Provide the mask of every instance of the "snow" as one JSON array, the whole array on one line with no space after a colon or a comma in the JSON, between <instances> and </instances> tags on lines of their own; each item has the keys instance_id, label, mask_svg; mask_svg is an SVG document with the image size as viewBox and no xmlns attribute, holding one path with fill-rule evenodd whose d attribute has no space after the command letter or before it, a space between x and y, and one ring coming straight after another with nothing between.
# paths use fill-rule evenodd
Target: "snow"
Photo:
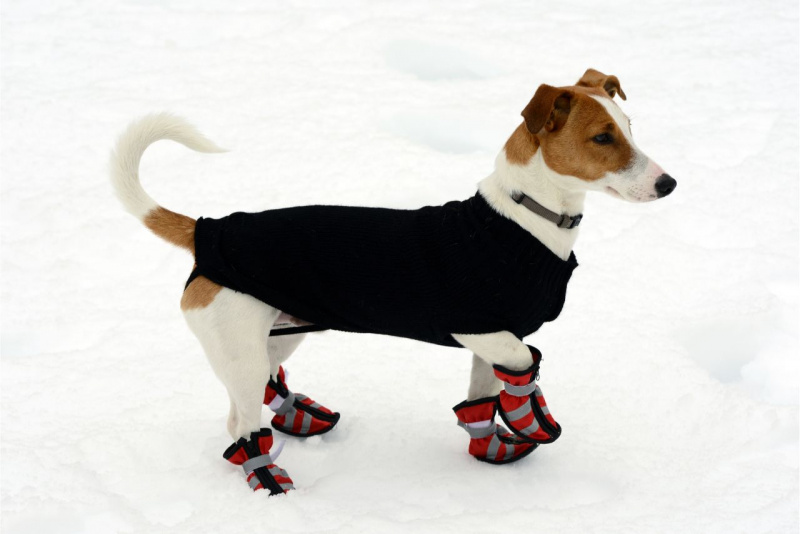
<instances>
[{"instance_id":1,"label":"snow","mask_svg":"<svg viewBox=\"0 0 800 534\"><path fill-rule=\"evenodd\" d=\"M514 2L281 2L6 0L2 6L2 489L3 532L496 532L522 529L561 533L798 532L798 90L798 4L787 1L599 2L571 0L554 4ZM637 143L679 181L675 194L654 204L634 205L591 195L576 250L579 262L562 316L527 340L544 351L541 385L564 434L517 465L495 467L473 461L450 408L465 397L471 359L467 352L385 337L328 333L311 336L288 363L292 387L343 413L339 427L329 435L302 440L290 438L278 463L292 475L298 490L278 499L250 492L239 470L225 463L227 396L182 320L177 303L192 260L153 236L121 209L109 186L107 163L112 143L128 122L148 112L167 110L186 117L230 153L203 156L166 141L149 149L141 171L147 192L169 209L196 216L315 203L414 207L468 197L486 174L538 84L573 84L588 66L621 77Z\"/></svg>"}]
</instances>

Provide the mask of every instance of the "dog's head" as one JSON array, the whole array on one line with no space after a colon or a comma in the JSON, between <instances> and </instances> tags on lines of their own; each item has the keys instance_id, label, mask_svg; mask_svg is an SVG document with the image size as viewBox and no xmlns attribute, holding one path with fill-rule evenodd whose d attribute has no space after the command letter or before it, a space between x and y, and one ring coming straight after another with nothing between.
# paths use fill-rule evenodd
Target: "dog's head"
<instances>
[{"instance_id":1,"label":"dog's head","mask_svg":"<svg viewBox=\"0 0 800 534\"><path fill-rule=\"evenodd\" d=\"M559 87L541 85L522 113L524 122L511 137L505 147L506 157L511 164L527 165L538 151L549 174L562 188L570 190L598 190L632 202L645 202L666 196L675 189L677 182L637 147L632 138L630 121L613 99L617 95L625 101L626 97L617 78L589 68L575 86Z\"/></svg>"}]
</instances>

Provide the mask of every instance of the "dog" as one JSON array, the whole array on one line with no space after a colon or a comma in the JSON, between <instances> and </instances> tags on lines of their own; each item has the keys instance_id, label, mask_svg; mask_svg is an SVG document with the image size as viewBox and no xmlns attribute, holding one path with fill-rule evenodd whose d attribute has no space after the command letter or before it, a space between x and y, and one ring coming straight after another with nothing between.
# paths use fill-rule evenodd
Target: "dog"
<instances>
[{"instance_id":1,"label":"dog","mask_svg":"<svg viewBox=\"0 0 800 534\"><path fill-rule=\"evenodd\" d=\"M148 116L131 125L119 140L111 160L111 180L122 205L159 237L194 254L195 265L180 302L183 314L231 398L227 429L235 441L222 456L244 470L250 488L280 495L294 488L288 473L275 464L272 430L259 427L263 404L276 412L271 425L282 432L301 437L329 432L339 420L339 414L288 388L282 365L311 330L327 329L388 334L467 349L474 355L467 399L454 407L458 425L469 433L469 453L480 461L497 464L519 461L541 444L553 442L561 433L536 382L542 354L521 339L558 316L576 260L573 251L587 191L599 191L630 202L647 202L670 195L678 183L634 144L629 120L613 99L626 99L618 78L589 68L574 86L556 87L542 84L522 112L523 119L496 159L495 170L478 184L478 192L470 199L410 211L330 206L305 206L252 214L236 213L221 219L194 219L159 206L140 186L137 167L148 144L167 138L201 152L220 152L219 148L182 119L166 114ZM494 422L498 413L507 427Z\"/></svg>"}]
</instances>

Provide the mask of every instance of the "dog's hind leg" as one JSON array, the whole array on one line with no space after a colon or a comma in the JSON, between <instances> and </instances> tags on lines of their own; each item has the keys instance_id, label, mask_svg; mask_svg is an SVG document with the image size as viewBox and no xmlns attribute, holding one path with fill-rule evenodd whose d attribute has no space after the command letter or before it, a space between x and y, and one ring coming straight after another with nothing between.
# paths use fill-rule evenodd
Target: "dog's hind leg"
<instances>
[{"instance_id":1,"label":"dog's hind leg","mask_svg":"<svg viewBox=\"0 0 800 534\"><path fill-rule=\"evenodd\" d=\"M293 488L292 483L285 471L277 467L269 454L272 443L272 430L259 428L265 387L270 377L270 364L267 348L268 332L279 315L279 311L248 295L219 286L203 277L197 277L185 290L181 303L186 321L201 343L215 373L227 389L231 403L227 428L235 441L222 455L231 462L244 468L249 485L255 490L267 488L271 494L279 494Z\"/></svg>"},{"instance_id":2,"label":"dog's hind leg","mask_svg":"<svg viewBox=\"0 0 800 534\"><path fill-rule=\"evenodd\" d=\"M302 341L306 338L307 334L298 334L278 336L270 336L268 339L268 352L270 359L273 379L277 376L278 367L284 363L295 351Z\"/></svg>"},{"instance_id":3,"label":"dog's hind leg","mask_svg":"<svg viewBox=\"0 0 800 534\"><path fill-rule=\"evenodd\" d=\"M206 306L189 307L190 296L202 289L203 285L212 283L201 276L192 282L185 292L182 304L186 321L201 343L215 373L227 388L234 410L236 420L229 423L232 438L237 439L259 430L263 392L270 375L270 363L267 352L267 334L279 312L250 296L222 287Z\"/></svg>"},{"instance_id":4,"label":"dog's hind leg","mask_svg":"<svg viewBox=\"0 0 800 534\"><path fill-rule=\"evenodd\" d=\"M275 336L269 337L268 346L273 372L265 391L264 402L275 414L271 423L275 429L293 436L304 437L322 434L332 430L339 420L340 414L329 409L303 394L291 392L287 385L287 373L281 364L290 356L305 337L305 333L295 335Z\"/></svg>"},{"instance_id":5,"label":"dog's hind leg","mask_svg":"<svg viewBox=\"0 0 800 534\"><path fill-rule=\"evenodd\" d=\"M492 396L495 401L501 417L517 438L529 443L550 443L560 436L561 428L555 421L550 413L540 388L537 384L541 354L537 349L526 345L510 332L504 331L488 334L474 334L467 335L453 334L453 339L474 352L472 379L467 403L479 403L482 395ZM503 387L499 394L495 397L496 386L489 378L489 365L492 374L499 380ZM485 360L485 365L480 364L479 359Z\"/></svg>"}]
</instances>

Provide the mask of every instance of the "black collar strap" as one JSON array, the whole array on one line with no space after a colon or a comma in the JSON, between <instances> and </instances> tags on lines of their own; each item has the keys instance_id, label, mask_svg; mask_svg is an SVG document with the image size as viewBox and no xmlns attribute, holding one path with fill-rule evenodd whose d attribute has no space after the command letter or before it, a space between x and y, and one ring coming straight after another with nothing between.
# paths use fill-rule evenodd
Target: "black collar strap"
<instances>
[{"instance_id":1,"label":"black collar strap","mask_svg":"<svg viewBox=\"0 0 800 534\"><path fill-rule=\"evenodd\" d=\"M577 227L583 218L583 214L578 214L574 216L570 216L565 214L558 214L546 208L531 198L520 192L514 192L511 196L515 202L522 205L532 212L556 224L559 228L570 229Z\"/></svg>"}]
</instances>

